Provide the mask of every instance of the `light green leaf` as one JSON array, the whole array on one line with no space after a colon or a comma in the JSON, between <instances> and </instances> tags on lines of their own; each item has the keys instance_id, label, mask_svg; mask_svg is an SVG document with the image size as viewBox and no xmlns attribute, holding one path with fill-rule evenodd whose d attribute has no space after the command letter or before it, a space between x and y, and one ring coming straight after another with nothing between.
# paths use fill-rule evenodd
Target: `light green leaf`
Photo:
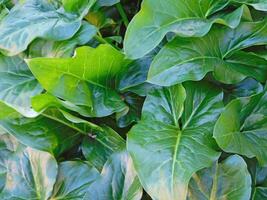
<instances>
[{"instance_id":1,"label":"light green leaf","mask_svg":"<svg viewBox=\"0 0 267 200\"><path fill-rule=\"evenodd\" d=\"M64 6L65 11L70 12L78 13L78 14L82 15L82 13L87 11L88 13L88 8L92 7L92 5L98 0L62 0L63 8ZM86 14L85 12L84 14Z\"/></svg>"},{"instance_id":2,"label":"light green leaf","mask_svg":"<svg viewBox=\"0 0 267 200\"><path fill-rule=\"evenodd\" d=\"M29 53L30 57L68 57L72 56L73 53L76 46L80 45L84 45L91 40L96 33L96 28L88 23L84 22L83 23L81 27L77 33L71 38L67 40L63 41L54 41L42 39L38 39L32 42L30 46L29 47Z\"/></svg>"},{"instance_id":3,"label":"light green leaf","mask_svg":"<svg viewBox=\"0 0 267 200\"><path fill-rule=\"evenodd\" d=\"M237 83L244 79L247 76L252 77L262 82L266 81L267 77L267 60L256 54L242 51L245 48L257 45L267 44L267 20L259 22L246 22L242 23L235 29L231 29L226 27L216 26L205 36L201 38L183 38L177 37L165 46L154 59L148 74L148 81L157 85L168 86L183 82L189 80L201 80L208 72L213 71L213 74L216 79L224 83L230 84Z\"/></svg>"},{"instance_id":4,"label":"light green leaf","mask_svg":"<svg viewBox=\"0 0 267 200\"><path fill-rule=\"evenodd\" d=\"M23 59L17 56L11 57L7 57L0 54L0 100L4 102L10 106L15 109L23 115L29 117L33 117L37 114L31 107L31 97L37 94L41 93L42 89L38 82L32 74Z\"/></svg>"},{"instance_id":5,"label":"light green leaf","mask_svg":"<svg viewBox=\"0 0 267 200\"><path fill-rule=\"evenodd\" d=\"M186 198L188 182L193 174L200 169L211 166L213 162L217 160L220 154L214 150L216 147L215 143L212 139L212 131L217 118L223 107L222 100L223 96L221 91L207 83L203 82L199 83L188 82L183 85L176 85L171 87L159 89L148 95L144 103L141 121L133 127L128 135L127 147L133 159L134 164L141 182L144 188L153 199L164 200L170 200L177 199L182 200Z\"/></svg>"},{"instance_id":6,"label":"light green leaf","mask_svg":"<svg viewBox=\"0 0 267 200\"><path fill-rule=\"evenodd\" d=\"M53 187L56 180L57 172L57 164L55 159L48 153L36 150L18 143L18 142L14 137L7 134L0 135L0 199L32 199L47 200L52 193ZM5 180L1 191L1 183L3 183L1 179L1 172L4 168Z\"/></svg>"},{"instance_id":7,"label":"light green leaf","mask_svg":"<svg viewBox=\"0 0 267 200\"><path fill-rule=\"evenodd\" d=\"M127 108L123 101L115 89L116 77L122 72L127 65L124 59L124 55L109 45L100 45L95 49L88 47L83 47L77 48L75 56L71 58L36 58L27 60L29 66L34 75L46 90L56 96L77 106L83 111L79 114L89 117L100 117L109 115L115 112L121 112Z\"/></svg>"},{"instance_id":8,"label":"light green leaf","mask_svg":"<svg viewBox=\"0 0 267 200\"><path fill-rule=\"evenodd\" d=\"M250 200L251 190L251 178L249 173L245 161L239 155L234 155L229 157L221 163L216 163L210 168L204 169L194 174L190 182L188 191L187 200L246 200Z\"/></svg>"},{"instance_id":9,"label":"light green leaf","mask_svg":"<svg viewBox=\"0 0 267 200\"><path fill-rule=\"evenodd\" d=\"M243 6L230 13L219 14L215 13L227 6L229 0L216 0L211 2L210 0L163 0L144 0L140 11L132 20L127 30L125 38L124 47L126 54L131 58L138 58L142 57L156 47L168 32L172 32L178 35L189 37L187 36L198 37L203 36L208 33L213 23L219 23L234 28L239 24L243 11ZM214 13L218 14L215 18Z\"/></svg>"},{"instance_id":10,"label":"light green leaf","mask_svg":"<svg viewBox=\"0 0 267 200\"><path fill-rule=\"evenodd\" d=\"M266 136L267 128L267 92L265 91L253 96L236 99L230 102L222 113L216 124L214 131L214 136L218 144L224 151L243 155L249 157L249 158L256 157L260 165L267 166L267 157L266 153L267 147L267 134Z\"/></svg>"},{"instance_id":11,"label":"light green leaf","mask_svg":"<svg viewBox=\"0 0 267 200\"><path fill-rule=\"evenodd\" d=\"M11 10L7 16L1 21L0 26L1 31L0 36L0 49L6 54L11 55L15 55L27 49L27 47L34 39L39 38L50 39L56 41L69 39L77 32L81 25L81 20L88 11L90 7L90 5L85 8L82 15L72 14L64 12L64 8L56 8L45 0L27 0L22 3L18 3Z\"/></svg>"}]
</instances>

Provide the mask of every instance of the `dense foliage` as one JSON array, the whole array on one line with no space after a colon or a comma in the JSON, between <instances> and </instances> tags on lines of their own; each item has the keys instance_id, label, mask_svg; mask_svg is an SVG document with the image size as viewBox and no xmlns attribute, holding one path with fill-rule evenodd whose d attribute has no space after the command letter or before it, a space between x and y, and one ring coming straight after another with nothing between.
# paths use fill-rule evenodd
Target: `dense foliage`
<instances>
[{"instance_id":1,"label":"dense foliage","mask_svg":"<svg viewBox=\"0 0 267 200\"><path fill-rule=\"evenodd\" d=\"M267 0L142 0L37 0L0 0L0 200L7 200L145 200L267 200Z\"/></svg>"}]
</instances>

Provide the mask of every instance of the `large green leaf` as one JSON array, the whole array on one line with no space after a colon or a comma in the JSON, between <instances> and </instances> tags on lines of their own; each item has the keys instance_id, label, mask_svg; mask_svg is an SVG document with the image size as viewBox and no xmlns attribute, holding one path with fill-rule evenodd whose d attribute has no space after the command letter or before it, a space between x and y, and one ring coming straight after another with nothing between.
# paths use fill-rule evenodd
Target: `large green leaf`
<instances>
[{"instance_id":1,"label":"large green leaf","mask_svg":"<svg viewBox=\"0 0 267 200\"><path fill-rule=\"evenodd\" d=\"M78 143L81 139L81 134L85 134L94 127L92 127L87 124L80 122L70 122L68 117L61 112L56 109L51 109L35 118L28 118L24 117L16 111L2 102L0 100L0 126L4 128L6 131L14 136L22 143L36 149L46 151L54 154L57 156L74 145Z\"/></svg>"},{"instance_id":2,"label":"large green leaf","mask_svg":"<svg viewBox=\"0 0 267 200\"><path fill-rule=\"evenodd\" d=\"M226 25L232 28L236 27L239 23L243 12L243 6L230 13L225 12L223 13L215 13L225 7L226 7L229 1L227 0L214 0L216 1L205 0L144 0L142 4L141 10L132 20L127 30L124 45L126 54L132 58L140 58L157 46L168 32L173 32L181 36L202 36L208 33L213 23L218 23Z\"/></svg>"},{"instance_id":3,"label":"large green leaf","mask_svg":"<svg viewBox=\"0 0 267 200\"><path fill-rule=\"evenodd\" d=\"M124 152L119 152L121 153L116 153L111 156L106 163L101 173L95 168L91 166L86 162L76 161L72 161L64 162L59 165L59 172L56 184L55 185L52 197L52 199L69 199L78 200L83 199L106 200L113 200L122 199L133 200L137 200L141 199L142 193L142 189L137 176L133 167L132 161L128 154Z\"/></svg>"},{"instance_id":4,"label":"large green leaf","mask_svg":"<svg viewBox=\"0 0 267 200\"><path fill-rule=\"evenodd\" d=\"M90 117L100 117L109 115L115 112L121 112L127 108L119 94L115 91L116 76L122 72L127 65L124 59L124 55L109 45L100 45L95 49L88 47L81 47L76 49L76 55L72 58L36 58L27 60L29 66L34 75L45 89L56 96L73 104L78 107L83 111L79 114Z\"/></svg>"},{"instance_id":5,"label":"large green leaf","mask_svg":"<svg viewBox=\"0 0 267 200\"><path fill-rule=\"evenodd\" d=\"M164 86L169 86L189 80L201 80L208 72L212 71L215 78L221 82L230 84L239 82L248 76L263 82L267 79L267 60L256 54L242 51L242 49L257 45L267 44L267 20L259 22L246 22L242 23L235 29L231 29L226 27L216 26L205 36L201 38L185 38L177 37L165 46L155 58L151 66L148 76L148 81L152 83Z\"/></svg>"},{"instance_id":6,"label":"large green leaf","mask_svg":"<svg viewBox=\"0 0 267 200\"><path fill-rule=\"evenodd\" d=\"M91 167L88 163L81 161L67 161L59 164L59 170L56 182L54 186L53 193L51 197L51 199L58 200L64 199L75 200L80 200L84 199L85 194L89 186L99 177L99 173L95 168Z\"/></svg>"},{"instance_id":7,"label":"large green leaf","mask_svg":"<svg viewBox=\"0 0 267 200\"><path fill-rule=\"evenodd\" d=\"M73 14L64 12L64 8L56 8L50 3L46 0L28 0L23 2L16 4L5 18L1 21L0 26L1 31L0 36L0 49L5 53L9 55L14 55L24 51L27 47L34 39L38 38L42 38L56 40L63 40L71 38L78 30L81 25L81 21L82 17L86 14L91 6L89 3L84 9L82 15Z\"/></svg>"},{"instance_id":8,"label":"large green leaf","mask_svg":"<svg viewBox=\"0 0 267 200\"><path fill-rule=\"evenodd\" d=\"M0 198L5 200L18 199L30 199L47 200L52 193L54 182L55 184L57 173L57 164L55 159L48 153L36 150L25 146L19 143L14 137L7 134L0 135ZM2 176L1 172L4 172L4 176Z\"/></svg>"},{"instance_id":9,"label":"large green leaf","mask_svg":"<svg viewBox=\"0 0 267 200\"><path fill-rule=\"evenodd\" d=\"M190 181L188 193L187 200L245 200L250 200L251 190L251 178L245 162L240 156L234 155L229 157L221 163L215 163L212 168L204 169L194 174Z\"/></svg>"},{"instance_id":10,"label":"large green leaf","mask_svg":"<svg viewBox=\"0 0 267 200\"><path fill-rule=\"evenodd\" d=\"M109 159L104 166L99 178L92 184L90 185L84 198L86 199L103 200L115 200L119 199L132 200L140 200L142 195L142 188L134 168L133 163L131 158L127 152L123 151L124 152L120 152L112 154Z\"/></svg>"},{"instance_id":11,"label":"large green leaf","mask_svg":"<svg viewBox=\"0 0 267 200\"><path fill-rule=\"evenodd\" d=\"M54 41L42 39L37 39L33 41L29 47L29 53L30 57L68 57L72 56L73 53L76 46L80 45L84 45L91 40L96 33L97 32L96 27L84 21L81 27L77 33L71 38L67 40L61 41Z\"/></svg>"},{"instance_id":12,"label":"large green leaf","mask_svg":"<svg viewBox=\"0 0 267 200\"><path fill-rule=\"evenodd\" d=\"M216 124L214 131L214 136L218 144L223 150L227 152L236 153L249 157L249 158L256 157L259 162L261 166L267 166L267 154L266 156L267 145L267 92L265 91L253 96L236 99L230 102L226 107L224 111L221 115Z\"/></svg>"},{"instance_id":13,"label":"large green leaf","mask_svg":"<svg viewBox=\"0 0 267 200\"><path fill-rule=\"evenodd\" d=\"M23 59L17 56L11 57L7 57L0 54L0 100L4 102L15 109L19 112L26 116L31 117L35 116L36 114L31 108L31 97L35 95L40 93L43 89L42 88L29 69Z\"/></svg>"},{"instance_id":14,"label":"large green leaf","mask_svg":"<svg viewBox=\"0 0 267 200\"><path fill-rule=\"evenodd\" d=\"M64 162L59 165L59 172L56 184L55 183L52 199L67 199L80 200L84 199L105 200L116 200L120 199L127 200L137 200L141 199L142 193L142 189L133 167L132 161L127 153L123 152L112 155L105 165L101 173L98 172L96 168L92 167L89 163L78 161L70 161Z\"/></svg>"},{"instance_id":15,"label":"large green leaf","mask_svg":"<svg viewBox=\"0 0 267 200\"><path fill-rule=\"evenodd\" d=\"M134 164L141 182L145 190L150 194L152 198L161 200L186 199L187 185L192 175L197 171L203 168L211 166L213 162L217 160L220 153L215 151L216 145L212 138L213 127L219 114L223 108L222 100L223 96L221 91L207 83L203 82L199 83L188 82L183 85L176 85L171 87L159 89L148 95L143 107L142 118L140 122L132 128L128 136L127 147L133 159Z\"/></svg>"}]
</instances>

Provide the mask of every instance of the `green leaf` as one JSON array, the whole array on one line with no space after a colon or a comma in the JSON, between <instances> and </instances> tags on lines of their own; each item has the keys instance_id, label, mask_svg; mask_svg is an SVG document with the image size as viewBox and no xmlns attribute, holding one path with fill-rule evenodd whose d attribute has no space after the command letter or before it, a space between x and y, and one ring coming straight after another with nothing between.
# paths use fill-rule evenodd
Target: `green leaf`
<instances>
[{"instance_id":1,"label":"green leaf","mask_svg":"<svg viewBox=\"0 0 267 200\"><path fill-rule=\"evenodd\" d=\"M77 13L81 15L85 10L87 11L89 10L85 8L89 7L89 8L97 1L95 0L62 0L63 8L64 6L65 11L70 12L72 12Z\"/></svg>"},{"instance_id":2,"label":"green leaf","mask_svg":"<svg viewBox=\"0 0 267 200\"><path fill-rule=\"evenodd\" d=\"M127 108L120 96L115 90L116 78L124 69L127 65L122 54L111 46L107 45L100 45L95 49L88 47L83 47L77 48L75 56L71 58L36 58L27 60L28 65L31 70L40 83L46 90L54 95L79 107L83 111L79 114L89 117L101 117L109 115L115 112L121 112Z\"/></svg>"},{"instance_id":3,"label":"green leaf","mask_svg":"<svg viewBox=\"0 0 267 200\"><path fill-rule=\"evenodd\" d=\"M141 199L142 193L142 189L133 167L132 162L130 158L127 153L123 152L112 155L105 165L101 174L95 168L90 166L88 163L79 161L70 161L61 163L59 167L59 172L56 184L55 185L52 197L52 199L71 199L80 200L84 199L105 200L115 200L122 199L133 200L137 200Z\"/></svg>"},{"instance_id":4,"label":"green leaf","mask_svg":"<svg viewBox=\"0 0 267 200\"><path fill-rule=\"evenodd\" d=\"M256 187L256 188L253 195L252 200L263 200L267 198L267 187Z\"/></svg>"},{"instance_id":5,"label":"green leaf","mask_svg":"<svg viewBox=\"0 0 267 200\"><path fill-rule=\"evenodd\" d=\"M83 15L72 14L64 12L64 8L56 8L45 0L28 0L24 2L16 4L5 18L1 21L0 26L1 31L0 36L0 49L6 54L11 55L15 55L27 49L27 47L34 39L39 38L50 39L56 41L69 39L77 32L81 25L81 20L88 11L90 5L85 8Z\"/></svg>"},{"instance_id":6,"label":"green leaf","mask_svg":"<svg viewBox=\"0 0 267 200\"><path fill-rule=\"evenodd\" d=\"M88 163L81 161L66 161L59 164L59 170L56 182L54 186L53 193L51 197L51 199L59 200L62 199L71 199L80 200L84 199L84 196L89 185L93 182L99 177L99 173L95 168L91 167Z\"/></svg>"},{"instance_id":7,"label":"green leaf","mask_svg":"<svg viewBox=\"0 0 267 200\"><path fill-rule=\"evenodd\" d=\"M267 1L265 0L233 0L234 2L243 3L251 6L257 10L263 11L267 11Z\"/></svg>"},{"instance_id":8,"label":"green leaf","mask_svg":"<svg viewBox=\"0 0 267 200\"><path fill-rule=\"evenodd\" d=\"M229 85L223 85L222 87L224 91L224 98L227 103L232 100L239 97L243 97L250 96L256 94L257 94L263 91L263 85L255 80L251 78L248 78L237 84Z\"/></svg>"},{"instance_id":9,"label":"green leaf","mask_svg":"<svg viewBox=\"0 0 267 200\"><path fill-rule=\"evenodd\" d=\"M42 39L38 39L33 41L29 47L29 53L30 57L69 57L73 55L74 50L76 46L80 45L84 45L91 40L96 33L97 32L96 28L88 23L84 22L83 22L81 27L77 33L71 38L67 40L63 41L54 41Z\"/></svg>"},{"instance_id":10,"label":"green leaf","mask_svg":"<svg viewBox=\"0 0 267 200\"><path fill-rule=\"evenodd\" d=\"M240 200L249 200L251 193L251 178L246 165L245 161L239 155L234 155L229 157L221 163L216 163L210 168L204 169L194 174L190 181L188 193L187 200L227 200L225 199L233 200L231 199Z\"/></svg>"},{"instance_id":11,"label":"green leaf","mask_svg":"<svg viewBox=\"0 0 267 200\"><path fill-rule=\"evenodd\" d=\"M187 36L198 37L203 36L209 32L213 23L218 23L226 25L234 29L239 24L243 11L243 6L228 14L227 12L219 13L215 18L213 14L227 6L228 0L219 1L221 0L214 1L204 0L205 1L197 0L192 1L184 0L163 0L165 1L157 0L144 0L140 12L134 17L129 26L126 33L124 45L126 54L131 58L138 58L142 57L156 47L168 32L172 32L178 35L189 37Z\"/></svg>"},{"instance_id":12,"label":"green leaf","mask_svg":"<svg viewBox=\"0 0 267 200\"><path fill-rule=\"evenodd\" d=\"M145 56L139 59L133 61L129 63L127 70L123 73L122 73L120 78L119 76L119 82L118 87L121 92L131 91L141 96L146 96L148 92L157 87L157 86L151 84L146 82L147 78L148 71L153 59L158 52L160 48L157 48Z\"/></svg>"},{"instance_id":13,"label":"green leaf","mask_svg":"<svg viewBox=\"0 0 267 200\"><path fill-rule=\"evenodd\" d=\"M160 200L161 199L168 200L179 199L181 200L186 198L187 188L188 183L192 175L197 171L203 168L211 166L213 162L217 160L220 154L214 150L216 145L212 138L212 131L217 118L223 107L222 100L223 96L221 91L209 84L204 82L186 82L184 86L180 85L159 89L148 95L144 103L141 121L133 127L128 135L127 147L133 159L134 164L141 182L144 188L152 198Z\"/></svg>"},{"instance_id":14,"label":"green leaf","mask_svg":"<svg viewBox=\"0 0 267 200\"><path fill-rule=\"evenodd\" d=\"M28 118L24 117L16 111L2 102L0 100L0 126L3 127L6 131L14 136L22 143L36 149L49 152L57 156L66 150L73 146L79 142L81 138L81 134L86 134L86 129L91 130L91 127L81 126L85 129L81 129L79 125L75 125L78 123L73 123L69 122L63 114L56 109L52 109L47 112L42 114L35 118Z\"/></svg>"},{"instance_id":15,"label":"green leaf","mask_svg":"<svg viewBox=\"0 0 267 200\"><path fill-rule=\"evenodd\" d=\"M11 57L7 57L0 54L0 100L4 102L10 106L15 109L23 115L28 117L32 117L36 116L36 112L31 108L31 97L37 94L41 93L42 89L38 82L32 74L23 59L17 56Z\"/></svg>"},{"instance_id":16,"label":"green leaf","mask_svg":"<svg viewBox=\"0 0 267 200\"><path fill-rule=\"evenodd\" d=\"M267 78L267 60L258 55L251 52L242 51L242 49L257 45L267 44L267 20L259 22L246 22L242 23L235 29L231 29L226 27L216 26L205 36L201 38L183 38L177 37L165 46L154 59L148 74L148 81L151 83L164 86L169 86L189 80L201 80L208 72L213 71L213 75L218 81L229 84L237 83L241 81L246 77L252 77L262 82L265 82Z\"/></svg>"},{"instance_id":17,"label":"green leaf","mask_svg":"<svg viewBox=\"0 0 267 200\"><path fill-rule=\"evenodd\" d=\"M5 134L0 136L0 193L0 199L38 199L43 200L48 199L51 194L52 194L53 186L56 180L57 172L57 163L55 159L48 153L36 150L25 146L21 144L12 136ZM4 167L4 183L1 174ZM1 185L3 186L1 189Z\"/></svg>"},{"instance_id":18,"label":"green leaf","mask_svg":"<svg viewBox=\"0 0 267 200\"><path fill-rule=\"evenodd\" d=\"M120 2L120 0L98 0L96 4L98 4L96 5L100 7L105 6L111 6Z\"/></svg>"},{"instance_id":19,"label":"green leaf","mask_svg":"<svg viewBox=\"0 0 267 200\"><path fill-rule=\"evenodd\" d=\"M222 113L216 124L214 131L214 136L218 144L224 151L243 155L249 157L249 158L256 157L260 165L267 166L267 157L266 153L267 139L266 133L267 129L267 92L266 91L250 97L239 98L232 101L227 105L225 109Z\"/></svg>"},{"instance_id":20,"label":"green leaf","mask_svg":"<svg viewBox=\"0 0 267 200\"><path fill-rule=\"evenodd\" d=\"M101 171L104 165L107 161L110 156L115 152L118 152L125 148L125 142L121 137L120 135L110 128L108 127L102 127L103 130L98 132L88 133L88 136L84 138L82 145L82 150L83 154L89 163L100 171Z\"/></svg>"},{"instance_id":21,"label":"green leaf","mask_svg":"<svg viewBox=\"0 0 267 200\"><path fill-rule=\"evenodd\" d=\"M100 177L91 185L89 187L85 196L85 199L106 200L115 200L119 199L136 200L140 200L142 196L142 188L141 186L133 165L132 160L128 153L124 152L119 152L112 155L109 160L105 164Z\"/></svg>"}]
</instances>

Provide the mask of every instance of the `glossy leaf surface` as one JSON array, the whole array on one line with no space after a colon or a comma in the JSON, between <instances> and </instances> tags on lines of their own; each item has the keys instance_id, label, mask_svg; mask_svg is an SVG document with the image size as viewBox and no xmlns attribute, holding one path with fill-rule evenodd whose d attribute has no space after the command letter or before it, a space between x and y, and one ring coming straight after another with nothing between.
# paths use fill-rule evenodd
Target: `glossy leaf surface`
<instances>
[{"instance_id":1,"label":"glossy leaf surface","mask_svg":"<svg viewBox=\"0 0 267 200\"><path fill-rule=\"evenodd\" d=\"M211 166L220 154L214 150L215 145L212 139L212 132L215 121L222 109L222 93L217 89L206 83L200 84L190 82L183 85L177 85L170 87L157 90L148 95L144 104L141 121L137 125L133 127L128 136L128 150L133 158L134 164L141 182L146 191L155 199L186 199L187 185L193 173L203 168Z\"/></svg>"}]
</instances>

